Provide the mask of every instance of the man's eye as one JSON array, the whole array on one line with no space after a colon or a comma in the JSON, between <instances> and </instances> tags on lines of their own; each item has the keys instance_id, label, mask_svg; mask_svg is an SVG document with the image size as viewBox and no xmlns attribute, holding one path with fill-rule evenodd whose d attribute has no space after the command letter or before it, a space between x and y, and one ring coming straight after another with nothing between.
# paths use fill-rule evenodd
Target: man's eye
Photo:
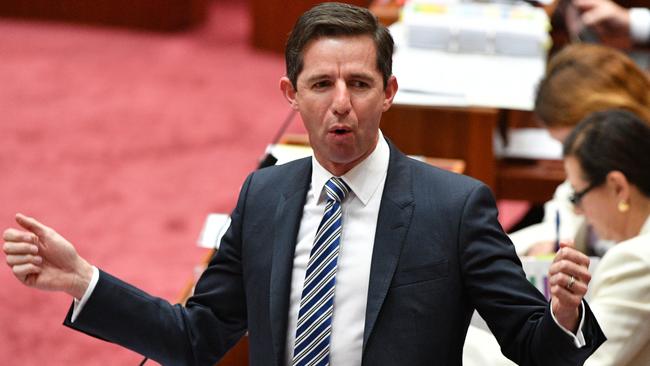
<instances>
[{"instance_id":1,"label":"man's eye","mask_svg":"<svg viewBox=\"0 0 650 366\"><path fill-rule=\"evenodd\" d=\"M314 89L322 89L327 87L331 84L330 83L329 81L320 81L313 84L313 86Z\"/></svg>"},{"instance_id":2,"label":"man's eye","mask_svg":"<svg viewBox=\"0 0 650 366\"><path fill-rule=\"evenodd\" d=\"M358 81L353 81L351 82L351 86L355 88L368 88L369 86L370 85L366 82L357 80Z\"/></svg>"}]
</instances>

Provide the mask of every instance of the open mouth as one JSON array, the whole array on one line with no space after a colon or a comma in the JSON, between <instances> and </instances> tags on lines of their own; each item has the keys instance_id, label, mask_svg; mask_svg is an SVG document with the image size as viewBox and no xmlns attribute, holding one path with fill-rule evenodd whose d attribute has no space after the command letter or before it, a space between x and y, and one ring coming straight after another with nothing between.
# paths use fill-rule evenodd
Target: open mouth
<instances>
[{"instance_id":1,"label":"open mouth","mask_svg":"<svg viewBox=\"0 0 650 366\"><path fill-rule=\"evenodd\" d=\"M352 131L350 129L345 127L341 127L337 126L337 127L330 129L330 131L329 132L334 134L337 135L343 135L348 133Z\"/></svg>"}]
</instances>

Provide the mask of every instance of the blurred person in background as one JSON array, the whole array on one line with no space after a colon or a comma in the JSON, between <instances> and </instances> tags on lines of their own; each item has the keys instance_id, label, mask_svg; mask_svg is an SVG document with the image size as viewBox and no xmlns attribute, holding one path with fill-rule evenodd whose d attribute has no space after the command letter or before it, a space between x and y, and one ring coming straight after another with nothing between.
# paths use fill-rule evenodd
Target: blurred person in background
<instances>
[{"instance_id":1,"label":"blurred person in background","mask_svg":"<svg viewBox=\"0 0 650 366\"><path fill-rule=\"evenodd\" d=\"M567 27L573 39L583 39L586 33L591 33L592 41L610 38L622 39L627 44L646 45L650 44L650 9L637 7L627 9L610 0L572 0L566 14Z\"/></svg>"},{"instance_id":2,"label":"blurred person in background","mask_svg":"<svg viewBox=\"0 0 650 366\"><path fill-rule=\"evenodd\" d=\"M650 78L631 59L616 49L600 45L584 44L575 44L566 47L550 60L544 78L540 81L535 102L534 113L555 139L562 142L578 122L593 112L614 108L624 109L634 113L646 122L650 121ZM560 240L573 240L577 235L587 239L576 242L577 246L588 254L601 256L610 246L607 242L596 240L588 248L584 242L589 241L588 228L583 226L584 220L582 216L575 213L569 199L571 188L567 181L557 187L553 198L544 205L544 217L541 223L535 224L510 234L519 255L531 255L548 254L554 251L556 236L556 213L560 215Z\"/></svg>"},{"instance_id":3,"label":"blurred person in background","mask_svg":"<svg viewBox=\"0 0 650 366\"><path fill-rule=\"evenodd\" d=\"M613 241L617 243L605 254L594 274L591 286L591 300L592 308L608 340L585 362L586 366L645 366L650 365L650 126L630 112L621 110L609 110L592 114L577 126L564 143L565 168L572 190L571 200L577 212L583 214L601 238Z\"/></svg>"}]
</instances>

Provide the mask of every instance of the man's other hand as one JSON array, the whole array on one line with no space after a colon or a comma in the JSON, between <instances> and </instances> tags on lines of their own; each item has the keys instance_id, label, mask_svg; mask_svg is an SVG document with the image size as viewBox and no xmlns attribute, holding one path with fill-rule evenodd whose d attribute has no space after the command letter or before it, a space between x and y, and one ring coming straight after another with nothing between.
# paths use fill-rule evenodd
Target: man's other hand
<instances>
[{"instance_id":1,"label":"man's other hand","mask_svg":"<svg viewBox=\"0 0 650 366\"><path fill-rule=\"evenodd\" d=\"M73 245L55 231L32 218L17 213L16 221L24 230L10 228L4 231L3 237L4 241L3 250L6 256L6 261L18 280L28 286L45 290L65 292L80 300L87 288L92 277L92 266L78 255Z\"/></svg>"},{"instance_id":2,"label":"man's other hand","mask_svg":"<svg viewBox=\"0 0 650 366\"><path fill-rule=\"evenodd\" d=\"M579 310L581 302L587 291L591 276L588 270L590 259L584 254L573 248L571 244L564 243L560 243L560 249L557 253L549 270L549 283L551 287L552 311L560 325L573 332L577 330L579 319Z\"/></svg>"}]
</instances>

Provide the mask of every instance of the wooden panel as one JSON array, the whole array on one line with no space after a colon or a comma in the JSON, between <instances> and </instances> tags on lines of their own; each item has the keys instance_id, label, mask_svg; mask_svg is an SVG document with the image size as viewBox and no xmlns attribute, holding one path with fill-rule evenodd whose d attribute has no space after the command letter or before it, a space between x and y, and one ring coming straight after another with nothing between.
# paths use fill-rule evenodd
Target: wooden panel
<instances>
[{"instance_id":1,"label":"wooden panel","mask_svg":"<svg viewBox=\"0 0 650 366\"><path fill-rule=\"evenodd\" d=\"M222 360L214 366L247 366L249 363L249 357L248 353L249 349L249 345L248 336L246 335L226 354Z\"/></svg>"},{"instance_id":2,"label":"wooden panel","mask_svg":"<svg viewBox=\"0 0 650 366\"><path fill-rule=\"evenodd\" d=\"M456 108L446 108L393 105L382 117L381 128L384 134L389 138L404 152L408 154L420 155L465 160L465 173L482 181L494 189L496 181L496 162L493 149L493 132L497 124L499 116L498 110L494 109L472 108L468 109Z\"/></svg>"},{"instance_id":3,"label":"wooden panel","mask_svg":"<svg viewBox=\"0 0 650 366\"><path fill-rule=\"evenodd\" d=\"M274 52L283 53L288 35L293 27L299 16L317 4L325 2L316 0L252 0L250 4L251 8L252 26L252 43L254 47ZM362 6L368 6L368 0L345 0L341 2Z\"/></svg>"},{"instance_id":4,"label":"wooden panel","mask_svg":"<svg viewBox=\"0 0 650 366\"><path fill-rule=\"evenodd\" d=\"M514 125L518 127L534 127L535 123L530 112L510 111L502 111L486 108L456 108L409 106L394 105L383 117L381 127L385 135L407 154L412 154L465 160L465 174L478 179L490 186L498 199L509 199L524 200L540 204L551 198L555 189L565 178L562 162L546 160L499 160L495 157L493 149L493 135L495 128L508 129Z\"/></svg>"},{"instance_id":5,"label":"wooden panel","mask_svg":"<svg viewBox=\"0 0 650 366\"><path fill-rule=\"evenodd\" d=\"M94 24L121 26L164 31L172 31L185 29L204 20L206 16L208 0L51 0L2 0L0 4L0 16L27 18L60 20Z\"/></svg>"},{"instance_id":6,"label":"wooden panel","mask_svg":"<svg viewBox=\"0 0 650 366\"><path fill-rule=\"evenodd\" d=\"M503 160L498 162L497 187L498 196L504 198L529 201L534 203L541 204L551 199L557 186L566 179L562 161L558 160Z\"/></svg>"},{"instance_id":7,"label":"wooden panel","mask_svg":"<svg viewBox=\"0 0 650 366\"><path fill-rule=\"evenodd\" d=\"M535 117L532 111L508 110L502 112L506 114L507 128L542 128L543 126L539 120Z\"/></svg>"}]
</instances>

